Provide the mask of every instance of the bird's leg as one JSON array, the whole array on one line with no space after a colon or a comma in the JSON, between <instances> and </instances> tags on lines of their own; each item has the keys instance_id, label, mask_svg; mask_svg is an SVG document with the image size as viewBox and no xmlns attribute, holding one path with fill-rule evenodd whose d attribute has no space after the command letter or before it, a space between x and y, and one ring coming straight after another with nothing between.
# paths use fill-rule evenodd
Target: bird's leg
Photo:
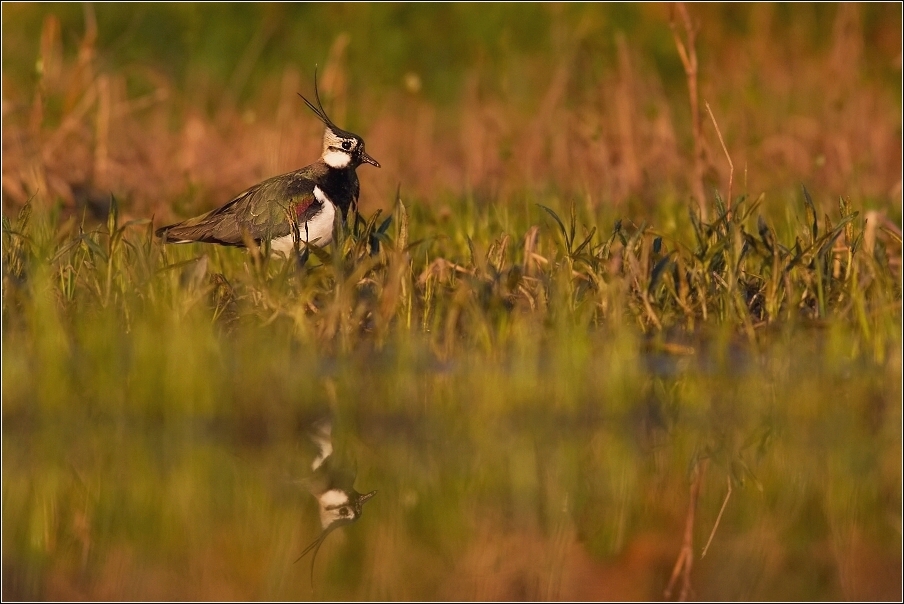
<instances>
[{"instance_id":1,"label":"bird's leg","mask_svg":"<svg viewBox=\"0 0 904 604\"><path fill-rule=\"evenodd\" d=\"M294 254L297 261L297 268L301 268L305 266L309 255L306 245L302 246L300 231L300 227L296 218L290 217L292 225L292 230ZM307 231L307 225L305 224L306 233Z\"/></svg>"},{"instance_id":2,"label":"bird's leg","mask_svg":"<svg viewBox=\"0 0 904 604\"><path fill-rule=\"evenodd\" d=\"M297 251L296 257L297 259L299 269L303 268L306 264L310 255L307 246Z\"/></svg>"},{"instance_id":3,"label":"bird's leg","mask_svg":"<svg viewBox=\"0 0 904 604\"><path fill-rule=\"evenodd\" d=\"M360 215L358 211L358 205L357 200L354 200L351 205L351 209L354 213L355 218L354 222L353 233L356 240L359 234Z\"/></svg>"},{"instance_id":4,"label":"bird's leg","mask_svg":"<svg viewBox=\"0 0 904 604\"><path fill-rule=\"evenodd\" d=\"M306 265L310 254L307 243L305 243L302 248L300 239L301 239L297 223L295 231L296 233L296 256L298 263L298 268L301 269ZM305 235L305 242L310 240L307 221L304 225Z\"/></svg>"}]
</instances>

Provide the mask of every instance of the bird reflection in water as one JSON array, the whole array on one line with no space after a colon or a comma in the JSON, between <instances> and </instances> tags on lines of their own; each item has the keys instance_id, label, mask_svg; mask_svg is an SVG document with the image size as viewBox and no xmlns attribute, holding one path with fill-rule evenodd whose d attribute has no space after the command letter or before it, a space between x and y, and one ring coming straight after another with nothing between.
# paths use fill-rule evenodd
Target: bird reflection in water
<instances>
[{"instance_id":1,"label":"bird reflection in water","mask_svg":"<svg viewBox=\"0 0 904 604\"><path fill-rule=\"evenodd\" d=\"M313 582L314 568L317 552L327 536L335 529L354 522L360 518L364 504L376 494L375 490L362 495L354 489L356 470L341 461L341 456L334 455L332 439L332 422L326 418L313 423L310 435L311 440L317 448L318 453L312 464L312 475L303 481L311 494L318 500L321 525L321 533L301 554L295 562L299 561L309 553L312 553L311 564L311 585L313 591Z\"/></svg>"}]
</instances>

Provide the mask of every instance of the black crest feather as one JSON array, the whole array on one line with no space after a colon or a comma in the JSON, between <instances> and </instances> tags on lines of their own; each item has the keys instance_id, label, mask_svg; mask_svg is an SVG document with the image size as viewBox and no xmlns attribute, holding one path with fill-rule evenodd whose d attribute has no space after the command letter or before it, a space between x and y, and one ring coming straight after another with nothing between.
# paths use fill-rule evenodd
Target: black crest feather
<instances>
[{"instance_id":1,"label":"black crest feather","mask_svg":"<svg viewBox=\"0 0 904 604\"><path fill-rule=\"evenodd\" d=\"M336 126L328 116L323 108L319 93L317 82L317 71L315 67L314 82L314 86L316 105L315 105L300 93L296 93L327 127L336 132L345 132Z\"/></svg>"}]
</instances>

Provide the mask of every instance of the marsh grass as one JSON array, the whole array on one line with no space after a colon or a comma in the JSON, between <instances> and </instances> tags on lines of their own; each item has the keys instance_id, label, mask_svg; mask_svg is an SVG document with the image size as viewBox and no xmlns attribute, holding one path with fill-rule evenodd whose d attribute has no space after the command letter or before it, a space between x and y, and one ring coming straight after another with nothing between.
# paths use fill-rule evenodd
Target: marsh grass
<instances>
[{"instance_id":1,"label":"marsh grass","mask_svg":"<svg viewBox=\"0 0 904 604\"><path fill-rule=\"evenodd\" d=\"M26 209L4 228L4 442L8 554L20 561L6 570L13 594L208 597L218 594L302 597L301 576L275 558L252 566L224 592L207 583L177 588L193 573L220 575L207 564L240 564L250 551L289 552L307 539L289 519L298 513L299 499L284 494L297 462L287 461L316 410L329 408L354 435L364 482L390 495L348 533L354 545L326 572L320 597L413 597L458 592L477 598L513 596L511 581L539 581L524 592L530 597L570 597L583 582L557 566L575 556L593 573L613 573L638 534L673 534L672 550L659 541L636 571L636 585L587 593L600 597L654 596L665 584L664 560L677 551L683 487L690 467L706 459L712 479L703 487L700 543L717 515L726 479L738 488L712 548L731 547L727 564L751 564L771 578L782 560L810 560L814 549L788 550L796 530L817 531L807 539L831 539L836 549L809 580L778 591L802 596L870 593L854 560L863 550L882 560L894 492L900 406L893 386L900 361L900 283L880 245L866 252L864 220L843 201L836 219L817 220L805 189L800 221L778 230L756 214L757 203L739 198L729 218L717 199L713 224L691 215L689 232L666 239L646 225L597 228L538 204L533 223L509 234L491 217L440 226L413 222L400 199L390 219L376 215L342 226L334 246L311 254L305 265L255 252L159 245L145 221L119 222L115 203L105 226L61 226ZM701 593L749 597L769 593L770 580L727 585L715 578L695 580ZM827 518L824 531L783 522L788 506L810 515L815 504ZM482 560L496 550L508 564L502 583L481 576ZM109 563L140 579L133 587L111 585ZM817 574L843 568L851 585L823 584ZM407 566L423 556L432 557L417 580L405 580ZM223 530L244 545L214 556ZM134 565L156 561L165 578L152 580ZM846 495L833 492L856 474L860 487ZM23 490L26 468L41 469L42 477ZM524 560L503 552L542 547ZM384 548L400 557L393 564L373 555ZM576 538L605 562L576 552ZM185 560L186 568L174 572L166 561ZM473 235L463 242L453 233L471 227ZM456 559L451 576L442 570L449 555ZM188 522L190 542L178 537Z\"/></svg>"},{"instance_id":2,"label":"marsh grass","mask_svg":"<svg viewBox=\"0 0 904 604\"><path fill-rule=\"evenodd\" d=\"M336 418L337 444L357 459L359 490L379 490L358 523L332 535L317 558L317 599L661 599L683 539L691 490L697 488L690 595L703 599L893 599L901 593L901 244L898 134L886 126L887 96L849 91L835 107L834 129L794 128L777 140L778 114L756 113L762 146L732 145L744 111L712 103L736 177L731 190L715 159L703 200L688 201L697 173L689 137L682 145L677 105L624 37L614 45L619 69L581 87L571 60L592 37L588 34L523 97L503 94L477 72L466 73L461 101L449 105L388 87L365 132L369 152L399 172L361 171L363 212L338 225L332 246L310 250L306 261L271 257L267 250L159 244L152 230L163 214L190 214L221 203L256 179L300 166L317 153L318 126L289 101L302 79L290 66L267 76L254 97L204 108L163 76L137 97L126 82L135 74L103 70L90 21L75 53L62 53L60 23L51 13L44 18L36 93L4 121L3 306L3 596L22 599L301 599L312 593L305 569L291 563L319 530L312 500L298 488L307 426L327 412ZM839 81L859 82L861 14L844 8L829 43ZM335 39L324 74L324 89L343 100L349 40ZM766 87L788 87L777 57L787 50L753 36L774 72ZM743 68L723 70L725 89L743 90ZM825 80L802 69L801 87L821 91ZM571 31L570 13L550 11L559 33ZM823 51L805 48L795 62L817 64ZM756 9L751 18L772 22L778 9ZM814 157L827 150L827 170L812 172ZM526 72L544 63L512 53ZM806 124L821 124L829 109L819 106ZM881 163L898 153L894 171Z\"/></svg>"}]
</instances>

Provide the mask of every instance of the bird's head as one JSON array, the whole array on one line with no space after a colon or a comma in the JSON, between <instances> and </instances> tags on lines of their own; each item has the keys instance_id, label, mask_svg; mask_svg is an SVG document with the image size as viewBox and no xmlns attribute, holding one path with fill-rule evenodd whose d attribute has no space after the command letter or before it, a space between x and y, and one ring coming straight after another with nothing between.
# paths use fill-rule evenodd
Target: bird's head
<instances>
[{"instance_id":1,"label":"bird's head","mask_svg":"<svg viewBox=\"0 0 904 604\"><path fill-rule=\"evenodd\" d=\"M364 504L375 495L376 490L362 495L353 489L348 490L338 489L332 489L325 492L318 497L322 530L327 531L355 521L361 516Z\"/></svg>"},{"instance_id":2,"label":"bird's head","mask_svg":"<svg viewBox=\"0 0 904 604\"><path fill-rule=\"evenodd\" d=\"M316 105L300 94L299 95L309 107L325 125L323 140L322 158L327 165L335 169L355 168L363 163L368 163L376 167L380 167L379 163L365 151L365 143L360 136L340 128L328 117L322 106L317 85L316 72L314 85Z\"/></svg>"}]
</instances>

